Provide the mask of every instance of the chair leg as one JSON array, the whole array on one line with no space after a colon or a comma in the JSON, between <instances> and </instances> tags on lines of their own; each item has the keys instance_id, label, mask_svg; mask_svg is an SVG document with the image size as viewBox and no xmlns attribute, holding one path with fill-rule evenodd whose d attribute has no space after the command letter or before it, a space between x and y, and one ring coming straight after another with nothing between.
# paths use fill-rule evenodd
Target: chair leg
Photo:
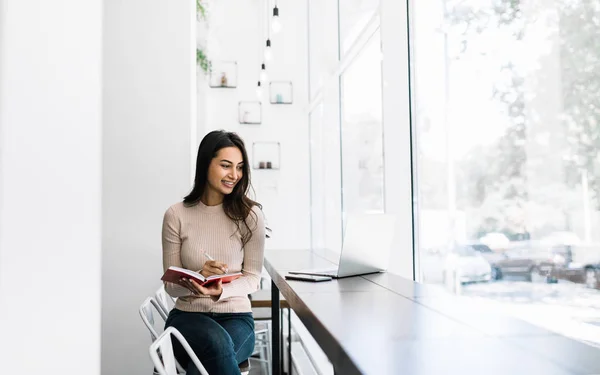
<instances>
[{"instance_id":1,"label":"chair leg","mask_svg":"<svg viewBox=\"0 0 600 375\"><path fill-rule=\"evenodd\" d=\"M267 365L268 375L272 375L272 368L271 364L272 358L272 351L271 332L272 328L271 321L267 323L266 345L266 361Z\"/></svg>"},{"instance_id":2,"label":"chair leg","mask_svg":"<svg viewBox=\"0 0 600 375\"><path fill-rule=\"evenodd\" d=\"M262 362L266 365L267 372L270 366L270 365L268 361L268 353L269 349L268 342L268 334L269 336L268 330L267 333L263 336L265 336L263 345L261 351L261 358Z\"/></svg>"},{"instance_id":3,"label":"chair leg","mask_svg":"<svg viewBox=\"0 0 600 375\"><path fill-rule=\"evenodd\" d=\"M267 328L258 333L257 332L256 341L257 346L254 353L260 357L254 359L260 362L262 368L263 363L266 367L266 372L268 375L272 375L272 342L271 338L272 326L272 321L265 321L266 327Z\"/></svg>"}]
</instances>

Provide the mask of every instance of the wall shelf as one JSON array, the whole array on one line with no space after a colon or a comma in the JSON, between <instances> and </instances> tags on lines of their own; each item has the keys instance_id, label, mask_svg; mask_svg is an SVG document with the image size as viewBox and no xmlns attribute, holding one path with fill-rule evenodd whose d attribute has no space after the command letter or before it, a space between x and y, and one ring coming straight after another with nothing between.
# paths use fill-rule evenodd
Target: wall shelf
<instances>
[{"instance_id":1,"label":"wall shelf","mask_svg":"<svg viewBox=\"0 0 600 375\"><path fill-rule=\"evenodd\" d=\"M271 104L293 104L293 85L291 81L271 81L269 85L269 96Z\"/></svg>"},{"instance_id":2,"label":"wall shelf","mask_svg":"<svg viewBox=\"0 0 600 375\"><path fill-rule=\"evenodd\" d=\"M252 146L252 165L253 169L264 170L280 170L280 142L254 142Z\"/></svg>"},{"instance_id":3,"label":"wall shelf","mask_svg":"<svg viewBox=\"0 0 600 375\"><path fill-rule=\"evenodd\" d=\"M209 81L209 87L214 88L237 88L237 61L216 61L212 63L212 67L210 72Z\"/></svg>"},{"instance_id":4,"label":"wall shelf","mask_svg":"<svg viewBox=\"0 0 600 375\"><path fill-rule=\"evenodd\" d=\"M257 125L262 123L262 103L259 101L240 101L238 104L238 123L243 124Z\"/></svg>"}]
</instances>

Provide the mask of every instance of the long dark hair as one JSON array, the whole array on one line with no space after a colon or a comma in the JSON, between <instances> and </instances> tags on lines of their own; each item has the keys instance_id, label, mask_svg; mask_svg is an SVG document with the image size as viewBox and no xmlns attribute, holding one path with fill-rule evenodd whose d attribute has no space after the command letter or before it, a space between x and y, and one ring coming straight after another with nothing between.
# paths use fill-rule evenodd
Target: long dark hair
<instances>
[{"instance_id":1,"label":"long dark hair","mask_svg":"<svg viewBox=\"0 0 600 375\"><path fill-rule=\"evenodd\" d=\"M197 204L202 196L207 185L208 169L213 158L217 156L218 151L227 147L235 147L239 149L243 157L242 176L230 194L224 196L223 207L225 214L236 224L237 228L241 235L242 243L243 248L252 236L252 231L246 220L252 211L252 209L255 205L262 209L261 205L251 199L247 196L248 192L251 187L250 178L250 169L245 145L242 139L235 133L222 130L216 130L207 134L200 143L197 156L194 186L191 192L185 197L183 201L186 206L193 206ZM241 223L243 223L245 230L241 230Z\"/></svg>"}]
</instances>

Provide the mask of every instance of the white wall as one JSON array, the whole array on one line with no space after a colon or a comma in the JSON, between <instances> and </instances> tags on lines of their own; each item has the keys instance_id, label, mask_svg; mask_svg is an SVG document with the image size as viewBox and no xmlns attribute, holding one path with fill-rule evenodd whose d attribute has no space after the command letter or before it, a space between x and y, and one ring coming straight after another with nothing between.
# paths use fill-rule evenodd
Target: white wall
<instances>
[{"instance_id":1,"label":"white wall","mask_svg":"<svg viewBox=\"0 0 600 375\"><path fill-rule=\"evenodd\" d=\"M2 322L0 360L2 374L99 374L100 354L101 147L101 43L102 15L100 0L28 0L0 0L0 322Z\"/></svg>"},{"instance_id":2,"label":"white wall","mask_svg":"<svg viewBox=\"0 0 600 375\"><path fill-rule=\"evenodd\" d=\"M137 312L144 299L153 293L160 284L159 279L162 273L161 234L162 217L168 206L180 200L190 189L190 174L192 155L195 103L195 8L193 0L106 0L104 4L104 90L103 167L102 328L102 375L149 374L152 368L148 354L150 338Z\"/></svg>"},{"instance_id":3,"label":"white wall","mask_svg":"<svg viewBox=\"0 0 600 375\"><path fill-rule=\"evenodd\" d=\"M310 185L308 145L308 117L306 111L308 103L306 1L278 1L283 27L280 33L271 37L274 58L267 66L270 81L293 81L293 105L269 105L268 84L264 86L262 104L263 116L262 125L243 125L238 123L238 101L257 101L256 88L263 56L262 47L265 42L264 34L265 2L256 0L240 2L236 0L220 0L211 6L211 26L217 39L218 55L208 56L214 60L233 60L238 62L238 87L234 89L209 88L206 92L206 105L201 104L199 108L206 108L206 113L199 113L198 124L198 134L200 138L210 130L221 129L238 132L244 139L251 159L253 142L276 141L281 143L281 170L252 170L252 180L258 201L263 205L269 224L273 229L273 236L267 243L267 247L273 249L297 249L310 247ZM206 81L202 79L200 84L206 85Z\"/></svg>"}]
</instances>

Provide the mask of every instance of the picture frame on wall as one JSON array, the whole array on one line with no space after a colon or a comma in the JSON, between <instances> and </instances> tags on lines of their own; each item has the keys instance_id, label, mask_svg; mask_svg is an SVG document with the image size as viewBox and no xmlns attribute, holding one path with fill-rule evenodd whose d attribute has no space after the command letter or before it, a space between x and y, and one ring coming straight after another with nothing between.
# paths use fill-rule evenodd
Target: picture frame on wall
<instances>
[{"instance_id":1,"label":"picture frame on wall","mask_svg":"<svg viewBox=\"0 0 600 375\"><path fill-rule=\"evenodd\" d=\"M293 104L293 85L291 81L271 81L269 87L270 104Z\"/></svg>"},{"instance_id":2,"label":"picture frame on wall","mask_svg":"<svg viewBox=\"0 0 600 375\"><path fill-rule=\"evenodd\" d=\"M238 122L241 124L246 124L257 125L262 123L262 103L259 101L240 101L238 104Z\"/></svg>"},{"instance_id":3,"label":"picture frame on wall","mask_svg":"<svg viewBox=\"0 0 600 375\"><path fill-rule=\"evenodd\" d=\"M209 79L209 86L212 88L237 88L237 61L216 61L212 62L210 74Z\"/></svg>"}]
</instances>

